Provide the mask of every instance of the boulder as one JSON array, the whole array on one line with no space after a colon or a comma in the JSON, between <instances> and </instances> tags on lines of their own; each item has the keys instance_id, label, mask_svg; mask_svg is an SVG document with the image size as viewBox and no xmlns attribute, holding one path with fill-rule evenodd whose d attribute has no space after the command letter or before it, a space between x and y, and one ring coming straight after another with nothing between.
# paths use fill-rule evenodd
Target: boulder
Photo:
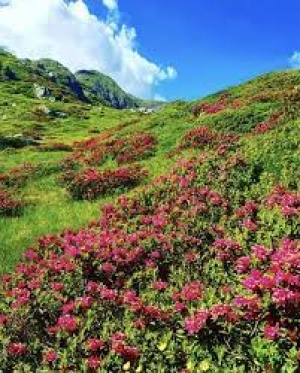
<instances>
[{"instance_id":1,"label":"boulder","mask_svg":"<svg viewBox=\"0 0 300 373\"><path fill-rule=\"evenodd\" d=\"M50 90L46 87L38 85L39 84L34 83L34 90L36 97L41 99L44 98L48 98L51 94Z\"/></svg>"},{"instance_id":2,"label":"boulder","mask_svg":"<svg viewBox=\"0 0 300 373\"><path fill-rule=\"evenodd\" d=\"M36 146L40 144L37 140L30 136L26 136L22 134L15 134L17 135L9 136L0 136L0 149L12 148L19 149L17 148L22 148L28 146Z\"/></svg>"}]
</instances>

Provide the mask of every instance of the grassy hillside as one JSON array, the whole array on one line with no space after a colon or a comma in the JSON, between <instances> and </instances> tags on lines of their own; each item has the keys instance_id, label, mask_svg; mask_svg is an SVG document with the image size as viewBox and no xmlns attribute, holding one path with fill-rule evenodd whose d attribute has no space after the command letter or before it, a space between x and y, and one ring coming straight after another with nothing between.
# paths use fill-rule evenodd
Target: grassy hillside
<instances>
[{"instance_id":1,"label":"grassy hillside","mask_svg":"<svg viewBox=\"0 0 300 373\"><path fill-rule=\"evenodd\" d=\"M79 101L83 99L82 90L76 91L70 83L74 82L74 76L65 68L61 65L51 60L44 60L33 62L29 60L20 60L11 54L0 49L0 73L1 91L2 95L20 96L21 95L30 98L35 98L39 95L42 97L53 100L69 102ZM69 76L69 81L66 77ZM49 67L49 72L47 69Z\"/></svg>"},{"instance_id":2,"label":"grassy hillside","mask_svg":"<svg viewBox=\"0 0 300 373\"><path fill-rule=\"evenodd\" d=\"M0 48L0 75L1 89L4 93L16 95L23 95L30 98L39 98L50 102L57 101L76 103L93 103L93 105L103 105L113 107L119 109L137 108L143 106L153 105L152 103L137 98L127 93L119 87L117 83L111 78L97 71L82 70L74 74L64 66L58 62L50 59L31 60L27 59L23 60L16 57Z\"/></svg>"},{"instance_id":3,"label":"grassy hillside","mask_svg":"<svg viewBox=\"0 0 300 373\"><path fill-rule=\"evenodd\" d=\"M0 253L1 273L9 272L25 256L10 276L5 276L0 289L0 367L5 371L43 371L154 372L299 372L299 324L300 268L299 261L300 99L300 71L289 71L269 74L192 103L179 101L168 104L154 114L147 114L90 105L83 102L46 102L47 111L38 99L22 94L12 94L10 84L5 80L0 96L2 122L0 136L5 137L21 133L38 139L35 145L16 148L11 145L0 150L0 236L3 248Z\"/></svg>"}]
</instances>

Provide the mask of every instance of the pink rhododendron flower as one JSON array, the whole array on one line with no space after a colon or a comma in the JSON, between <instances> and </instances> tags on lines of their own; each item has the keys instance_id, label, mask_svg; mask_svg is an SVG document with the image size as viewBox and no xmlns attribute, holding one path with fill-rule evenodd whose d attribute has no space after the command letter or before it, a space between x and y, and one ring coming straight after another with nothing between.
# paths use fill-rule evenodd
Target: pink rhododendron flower
<instances>
[{"instance_id":1,"label":"pink rhododendron flower","mask_svg":"<svg viewBox=\"0 0 300 373\"><path fill-rule=\"evenodd\" d=\"M51 363L55 362L58 358L58 354L53 350L49 350L43 353L43 360L48 362Z\"/></svg>"},{"instance_id":2,"label":"pink rhododendron flower","mask_svg":"<svg viewBox=\"0 0 300 373\"><path fill-rule=\"evenodd\" d=\"M237 272L240 273L244 273L248 270L251 263L251 258L247 256L243 256L245 257L239 257L241 258L237 259L235 267Z\"/></svg>"},{"instance_id":3,"label":"pink rhododendron flower","mask_svg":"<svg viewBox=\"0 0 300 373\"><path fill-rule=\"evenodd\" d=\"M270 340L276 340L280 335L280 334L278 326L274 326L268 325L264 327L264 338Z\"/></svg>"},{"instance_id":4,"label":"pink rhododendron flower","mask_svg":"<svg viewBox=\"0 0 300 373\"><path fill-rule=\"evenodd\" d=\"M100 339L91 338L86 341L87 347L91 352L96 352L101 349L105 346L105 342L104 341Z\"/></svg>"},{"instance_id":5,"label":"pink rhododendron flower","mask_svg":"<svg viewBox=\"0 0 300 373\"><path fill-rule=\"evenodd\" d=\"M98 357L91 357L87 359L87 364L89 368L89 369L93 370L97 370L101 365L101 361L102 362L100 358Z\"/></svg>"},{"instance_id":6,"label":"pink rhododendron flower","mask_svg":"<svg viewBox=\"0 0 300 373\"><path fill-rule=\"evenodd\" d=\"M202 297L203 285L198 281L194 281L184 286L182 290L181 295L183 299L184 300L188 302L195 301L201 298Z\"/></svg>"},{"instance_id":7,"label":"pink rhododendron flower","mask_svg":"<svg viewBox=\"0 0 300 373\"><path fill-rule=\"evenodd\" d=\"M163 291L167 289L168 285L168 283L164 281L157 281L153 283L152 287L154 290Z\"/></svg>"},{"instance_id":8,"label":"pink rhododendron flower","mask_svg":"<svg viewBox=\"0 0 300 373\"><path fill-rule=\"evenodd\" d=\"M57 325L58 329L64 331L68 333L71 333L76 331L78 327L78 321L76 317L71 315L67 315L69 314L59 317Z\"/></svg>"},{"instance_id":9,"label":"pink rhododendron flower","mask_svg":"<svg viewBox=\"0 0 300 373\"><path fill-rule=\"evenodd\" d=\"M8 343L7 350L8 354L17 356L26 354L28 351L28 350L25 344L21 343L10 343L9 345Z\"/></svg>"},{"instance_id":10,"label":"pink rhododendron flower","mask_svg":"<svg viewBox=\"0 0 300 373\"><path fill-rule=\"evenodd\" d=\"M210 316L210 313L207 311L198 311L193 315L186 318L185 317L184 324L185 328L188 333L188 334L193 335L191 334L196 334L205 326L206 322Z\"/></svg>"}]
</instances>

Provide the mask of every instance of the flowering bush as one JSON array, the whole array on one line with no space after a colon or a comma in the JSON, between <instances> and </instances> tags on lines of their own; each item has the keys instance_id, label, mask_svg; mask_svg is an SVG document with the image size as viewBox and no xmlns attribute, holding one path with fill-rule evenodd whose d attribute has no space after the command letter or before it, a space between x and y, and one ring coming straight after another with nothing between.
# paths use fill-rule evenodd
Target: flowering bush
<instances>
[{"instance_id":1,"label":"flowering bush","mask_svg":"<svg viewBox=\"0 0 300 373\"><path fill-rule=\"evenodd\" d=\"M180 160L170 174L163 176L130 197L120 196L115 204L104 206L101 218L80 231L66 231L60 235L41 237L36 246L25 251L25 261L18 264L13 274L3 276L0 288L0 365L4 371L80 371L117 372L121 371L152 372L244 371L294 371L298 369L300 279L299 244L296 237L299 203L297 193L278 186L266 196L252 196L252 189L258 181L257 171L240 156L236 155L224 159L204 157ZM82 170L66 179L67 186L76 198L92 198L100 193L109 192L114 185L131 185L141 178L143 171L133 166L103 173L95 170ZM249 219L258 227L249 229Z\"/></svg>"},{"instance_id":2,"label":"flowering bush","mask_svg":"<svg viewBox=\"0 0 300 373\"><path fill-rule=\"evenodd\" d=\"M25 207L25 203L14 197L14 195L18 190L20 188L24 187L28 181L59 171L63 168L59 164L53 163L45 163L35 164L27 163L20 166L12 169L6 172L0 173L0 216L5 216L14 217L22 215L23 211Z\"/></svg>"},{"instance_id":3,"label":"flowering bush","mask_svg":"<svg viewBox=\"0 0 300 373\"><path fill-rule=\"evenodd\" d=\"M43 163L36 163L38 164L27 163L15 168L13 168L6 172L0 173L0 185L2 185L6 188L16 187L17 188L23 187L28 181L60 171L62 167L59 163L45 162Z\"/></svg>"},{"instance_id":4,"label":"flowering bush","mask_svg":"<svg viewBox=\"0 0 300 373\"><path fill-rule=\"evenodd\" d=\"M10 193L3 189L0 189L0 216L12 217L21 215L23 211L24 206L22 202L13 198Z\"/></svg>"},{"instance_id":5,"label":"flowering bush","mask_svg":"<svg viewBox=\"0 0 300 373\"><path fill-rule=\"evenodd\" d=\"M300 263L299 248L299 242L287 239L284 239L278 248L268 248L261 246L252 246L252 252L249 256L249 265L244 270L245 275L242 281L244 287L248 293L248 297L255 299L255 307L244 311L243 317L248 318L259 319L265 322L264 331L264 338L272 340L286 338L292 342L298 341L298 337L292 337L293 333L298 329L298 314L300 298L299 267Z\"/></svg>"},{"instance_id":6,"label":"flowering bush","mask_svg":"<svg viewBox=\"0 0 300 373\"><path fill-rule=\"evenodd\" d=\"M213 144L217 141L218 135L209 128L204 126L200 126L190 131L185 134L182 140L181 145L183 148L188 147L199 147Z\"/></svg>"},{"instance_id":7,"label":"flowering bush","mask_svg":"<svg viewBox=\"0 0 300 373\"><path fill-rule=\"evenodd\" d=\"M229 92L225 92L220 94L216 101L210 102L203 102L196 105L192 107L191 111L194 117L198 117L204 114L209 115L216 114L225 110L228 109L236 110L249 104L249 100L242 98L235 98L231 96Z\"/></svg>"},{"instance_id":8,"label":"flowering bush","mask_svg":"<svg viewBox=\"0 0 300 373\"><path fill-rule=\"evenodd\" d=\"M282 118L282 113L278 112L280 113L275 113L271 115L269 119L256 125L254 129L253 127L252 133L255 134L262 134L268 132L276 127L280 122Z\"/></svg>"},{"instance_id":9,"label":"flowering bush","mask_svg":"<svg viewBox=\"0 0 300 373\"><path fill-rule=\"evenodd\" d=\"M224 93L219 96L219 97L216 102L205 102L198 104L193 107L192 108L192 114L196 117L200 115L201 113L208 114L215 114L226 109L229 105L229 93Z\"/></svg>"},{"instance_id":10,"label":"flowering bush","mask_svg":"<svg viewBox=\"0 0 300 373\"><path fill-rule=\"evenodd\" d=\"M279 185L274 188L270 194L266 199L265 202L266 207L272 208L278 206L282 214L287 217L291 216L291 217L295 216L296 217L300 215L300 194L296 193L292 193L282 186Z\"/></svg>"},{"instance_id":11,"label":"flowering bush","mask_svg":"<svg viewBox=\"0 0 300 373\"><path fill-rule=\"evenodd\" d=\"M30 163L26 163L21 166L11 169L9 172L1 173L0 174L0 186L1 184L8 188L11 187L20 187L24 186L32 174L34 170L34 165Z\"/></svg>"},{"instance_id":12,"label":"flowering bush","mask_svg":"<svg viewBox=\"0 0 300 373\"><path fill-rule=\"evenodd\" d=\"M210 114L215 114L219 112L224 110L226 107L224 103L222 102L217 102L215 103L202 103L192 108L192 114L195 116L197 116L201 114L201 113Z\"/></svg>"},{"instance_id":13,"label":"flowering bush","mask_svg":"<svg viewBox=\"0 0 300 373\"><path fill-rule=\"evenodd\" d=\"M132 135L113 139L112 140L112 135L100 136L95 137L83 142L74 144L75 152L66 160L84 165L98 165L103 164L108 157L115 159L119 165L127 163L130 163L141 160L150 156L154 153L155 147L157 143L156 138L151 134L139 132Z\"/></svg>"},{"instance_id":14,"label":"flowering bush","mask_svg":"<svg viewBox=\"0 0 300 373\"><path fill-rule=\"evenodd\" d=\"M123 167L113 170L99 171L95 169L82 169L78 172L67 171L60 180L62 184L66 185L67 189L71 193L72 198L77 199L93 200L102 195L108 194L119 188L128 188L133 187L139 184L143 178L147 176L147 172L145 170L141 169L139 165L134 165L130 167Z\"/></svg>"},{"instance_id":15,"label":"flowering bush","mask_svg":"<svg viewBox=\"0 0 300 373\"><path fill-rule=\"evenodd\" d=\"M150 134L138 133L130 137L121 138L112 142L111 146L112 148L111 152L116 159L119 164L129 163L140 160L144 158L148 157L153 154L154 148L157 142L154 136Z\"/></svg>"},{"instance_id":16,"label":"flowering bush","mask_svg":"<svg viewBox=\"0 0 300 373\"><path fill-rule=\"evenodd\" d=\"M231 150L235 149L234 145L238 143L239 139L239 135L227 133L222 133L214 131L206 126L201 126L193 129L185 134L181 140L180 145L169 155L171 156L187 148L200 148L202 149L206 147L213 149L215 149L218 155L223 157Z\"/></svg>"}]
</instances>

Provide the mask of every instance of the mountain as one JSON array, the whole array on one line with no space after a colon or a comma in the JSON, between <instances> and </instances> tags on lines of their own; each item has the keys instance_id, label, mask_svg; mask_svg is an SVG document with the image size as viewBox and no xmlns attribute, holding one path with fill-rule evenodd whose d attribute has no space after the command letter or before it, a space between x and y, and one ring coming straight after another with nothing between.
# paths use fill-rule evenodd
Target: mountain
<instances>
[{"instance_id":1,"label":"mountain","mask_svg":"<svg viewBox=\"0 0 300 373\"><path fill-rule=\"evenodd\" d=\"M0 50L0 75L1 89L6 91L10 94L14 93L23 94L28 97L48 99L54 101L62 101L67 102L78 101L86 103L99 104L114 107L118 109L125 109L141 107L158 104L136 98L122 90L113 79L95 70L82 70L74 74L59 62L49 59L32 60L26 59L19 59L4 50Z\"/></svg>"},{"instance_id":2,"label":"mountain","mask_svg":"<svg viewBox=\"0 0 300 373\"><path fill-rule=\"evenodd\" d=\"M85 102L89 101L83 92L83 88L80 83L77 79L75 75L71 73L69 69L68 69L58 62L50 59L42 59L35 61L25 60L23 64L28 64L29 69L36 75L48 79L55 84L63 89L65 89L72 94L79 100Z\"/></svg>"},{"instance_id":3,"label":"mountain","mask_svg":"<svg viewBox=\"0 0 300 373\"><path fill-rule=\"evenodd\" d=\"M11 54L0 50L0 74L1 92L8 95L15 94L22 95L29 98L42 98L52 100L68 102L75 101L80 101L87 102L80 85L76 80L73 74L67 69L57 62L45 59L38 61L32 61L27 59L23 60L17 58Z\"/></svg>"},{"instance_id":4,"label":"mountain","mask_svg":"<svg viewBox=\"0 0 300 373\"><path fill-rule=\"evenodd\" d=\"M87 98L93 103L103 100L109 105L116 108L120 109L125 108L136 108L142 105L142 100L139 99L123 91L113 79L95 70L80 70L74 74L81 85Z\"/></svg>"},{"instance_id":5,"label":"mountain","mask_svg":"<svg viewBox=\"0 0 300 373\"><path fill-rule=\"evenodd\" d=\"M54 85L64 100L48 101L14 92L26 87L32 95L33 75L40 86L49 82L44 69L37 74L37 66L24 69L24 65L9 56L9 68L3 67L0 95L0 134L11 134L0 154L0 273L7 273L0 283L0 372L82 372L189 373L212 372L295 373L300 371L299 346L300 252L299 243L300 185L300 70L292 70L267 74L193 102L177 101L165 104L159 111L148 114L135 110L120 110L99 104L95 97L84 95L91 103L87 104L79 99L61 67L55 66L61 72ZM21 148L18 134L26 132L38 138L34 143L27 137Z\"/></svg>"}]
</instances>

